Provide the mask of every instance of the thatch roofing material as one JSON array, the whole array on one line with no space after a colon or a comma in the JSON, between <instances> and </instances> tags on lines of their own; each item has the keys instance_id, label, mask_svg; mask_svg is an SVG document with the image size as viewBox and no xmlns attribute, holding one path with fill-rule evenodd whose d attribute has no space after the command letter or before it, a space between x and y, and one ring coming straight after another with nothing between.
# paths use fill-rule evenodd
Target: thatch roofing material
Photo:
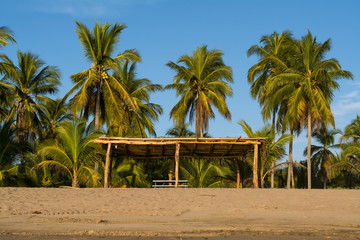
<instances>
[{"instance_id":1,"label":"thatch roofing material","mask_svg":"<svg viewBox=\"0 0 360 240\"><path fill-rule=\"evenodd\" d=\"M94 142L105 144L111 143L112 155L119 157L144 158L152 158L173 157L175 156L176 144L180 144L180 151L179 153L180 157L195 157L218 158L230 158L244 156L250 151L254 149L254 145L260 144L265 140L262 138L133 138L111 137L100 137Z\"/></svg>"}]
</instances>

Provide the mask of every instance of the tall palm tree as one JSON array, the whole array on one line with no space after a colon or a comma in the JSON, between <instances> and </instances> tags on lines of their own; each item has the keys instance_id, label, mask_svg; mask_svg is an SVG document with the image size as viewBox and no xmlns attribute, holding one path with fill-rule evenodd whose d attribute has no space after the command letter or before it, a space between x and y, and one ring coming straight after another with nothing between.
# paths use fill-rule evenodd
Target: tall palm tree
<instances>
[{"instance_id":1,"label":"tall palm tree","mask_svg":"<svg viewBox=\"0 0 360 240\"><path fill-rule=\"evenodd\" d=\"M322 126L319 131L314 131L311 136L314 137L316 141L322 145L311 145L311 154L312 156L311 161L317 165L323 178L323 184L325 190L326 188L328 180L331 180L331 166L334 162L337 156L330 150L339 147L339 144L334 144L335 140L335 135L341 132L337 130L329 130ZM306 157L307 153L307 149L305 149L304 154Z\"/></svg>"},{"instance_id":2,"label":"tall palm tree","mask_svg":"<svg viewBox=\"0 0 360 240\"><path fill-rule=\"evenodd\" d=\"M348 71L342 70L340 65L337 60L333 58L329 59L325 59L325 55L330 49L330 38L323 43L318 43L309 31L300 41L294 41L292 49L292 59L293 63L286 69L280 73L272 76L270 81L272 85L277 87L280 91L290 93L288 104L288 113L291 118L303 122L307 121L308 134L307 159L307 166L311 166L311 135L314 123L326 125L330 123L334 126L335 124L330 105L332 101L334 90L339 89L338 78L352 78L352 74ZM307 167L308 181L308 188L311 189L311 168Z\"/></svg>"},{"instance_id":3,"label":"tall palm tree","mask_svg":"<svg viewBox=\"0 0 360 240\"><path fill-rule=\"evenodd\" d=\"M212 109L213 105L226 119L231 119L231 114L226 103L226 96L232 96L232 88L227 84L233 82L232 77L232 72L231 68L223 63L222 57L223 53L219 50L208 50L207 46L197 47L191 56L184 54L176 63L172 62L167 63L167 66L176 71L173 84L168 85L163 89L176 89L176 96L181 96L180 100L172 109L169 116L174 119L176 123L184 123L187 116L189 115L189 121L192 122L195 113L195 119L196 137L203 137L203 132L208 129L208 120L215 117Z\"/></svg>"},{"instance_id":4,"label":"tall palm tree","mask_svg":"<svg viewBox=\"0 0 360 240\"><path fill-rule=\"evenodd\" d=\"M291 34L289 31L285 31L279 35L276 31L270 35L264 35L259 42L263 45L255 45L249 48L248 53L247 51L248 56L257 55L260 60L248 70L248 81L251 86L250 89L251 96L255 99L257 98L262 109L262 115L264 120L272 119L272 125L273 133L275 136L276 120L276 114L281 104L284 104L284 95L279 98L273 98L273 92L270 92L271 88L269 88L267 83L270 76L280 72L288 65L286 63L288 50L291 43ZM271 187L274 188L274 170L271 173ZM291 158L292 154L289 154L289 170L292 166L292 160ZM282 124L281 118L278 118L278 125ZM274 160L272 168L277 163Z\"/></svg>"},{"instance_id":5,"label":"tall palm tree","mask_svg":"<svg viewBox=\"0 0 360 240\"><path fill-rule=\"evenodd\" d=\"M113 115L111 110L106 113L112 116L107 118L111 120L109 124L111 128L113 128L114 133L119 136L132 136L147 137L147 132L151 135L156 135L154 124L154 122L158 120L158 116L162 113L162 108L160 105L150 102L150 94L162 89L162 86L158 84L152 84L150 80L143 78L140 79L136 78L136 62L131 63L127 59L116 68L113 77L121 87L126 91L126 95L133 104L131 105L127 104L126 100L121 92L114 91L114 96L117 100L117 104L121 106L122 114L120 119L117 114Z\"/></svg>"},{"instance_id":6,"label":"tall palm tree","mask_svg":"<svg viewBox=\"0 0 360 240\"><path fill-rule=\"evenodd\" d=\"M134 107L133 103L127 93L123 88L109 72L117 66L120 60L125 59L133 59L140 60L138 54L132 50L128 50L121 54L114 56L115 48L119 41L119 37L122 30L127 27L123 24L116 24L112 25L107 23L101 25L96 21L94 28L91 32L84 24L76 21L76 32L83 47L87 60L92 63L90 68L71 76L72 80L75 84L65 97L67 97L78 89L80 89L71 100L72 109L76 112L81 112L82 116L86 118L91 114L94 115L95 132L100 129L100 120L105 118L104 106L106 101L112 106L114 113L121 116L122 112L121 107L116 100L114 91L121 93L126 102Z\"/></svg>"},{"instance_id":7,"label":"tall palm tree","mask_svg":"<svg viewBox=\"0 0 360 240\"><path fill-rule=\"evenodd\" d=\"M10 94L14 100L13 105L10 112L9 117L15 117L17 130L15 138L17 142L27 142L31 132L38 131L35 129L39 129L39 113L40 109L37 102L38 98L44 95L54 93L57 91L57 87L61 84L59 80L60 76L58 69L53 66L46 66L44 62L40 60L38 56L30 53L23 53L19 51L17 54L18 58L18 66L15 65L10 59L6 58L6 62L11 68L5 75L6 82L11 90Z\"/></svg>"},{"instance_id":8,"label":"tall palm tree","mask_svg":"<svg viewBox=\"0 0 360 240\"><path fill-rule=\"evenodd\" d=\"M86 131L86 125L85 121L63 122L56 129L57 134L59 134L60 141L56 141L56 139L50 139L41 144L38 150L38 154L45 159L45 160L35 166L35 168L44 167L49 167L51 166L63 171L71 177L72 181L72 187L79 187L80 180L86 183L94 184L97 180L98 177L96 172L91 169L91 165L98 157L95 153L95 149L96 145L93 141L101 135L101 133L95 132L88 134Z\"/></svg>"}]
</instances>

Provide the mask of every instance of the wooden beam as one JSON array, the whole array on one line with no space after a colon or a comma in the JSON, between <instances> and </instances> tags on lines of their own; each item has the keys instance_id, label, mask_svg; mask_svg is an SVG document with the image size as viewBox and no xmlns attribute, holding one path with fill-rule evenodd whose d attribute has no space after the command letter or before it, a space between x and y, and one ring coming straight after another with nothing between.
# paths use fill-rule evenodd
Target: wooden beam
<instances>
[{"instance_id":1,"label":"wooden beam","mask_svg":"<svg viewBox=\"0 0 360 240\"><path fill-rule=\"evenodd\" d=\"M227 151L223 154L224 156L228 154L232 149L234 145L232 144L231 144ZM234 141L236 142L242 138L240 136L239 138Z\"/></svg>"},{"instance_id":2,"label":"wooden beam","mask_svg":"<svg viewBox=\"0 0 360 240\"><path fill-rule=\"evenodd\" d=\"M258 188L259 187L258 182L258 145L256 144L254 144L254 155L253 172L253 182L254 188Z\"/></svg>"},{"instance_id":3,"label":"wooden beam","mask_svg":"<svg viewBox=\"0 0 360 240\"><path fill-rule=\"evenodd\" d=\"M257 141L261 140L265 140L265 138L258 138L260 137L252 138L231 137L219 138L194 138L184 137L172 138L174 137L166 138L147 138L117 137L99 137L99 138L95 140L95 142L102 141L108 141L119 140L124 141L122 140L129 141L138 141L153 142L155 141L160 142L169 141L173 142L184 141L198 141L200 142L205 141L209 142L218 141L226 141L233 142L239 139L244 140L253 140Z\"/></svg>"},{"instance_id":4,"label":"wooden beam","mask_svg":"<svg viewBox=\"0 0 360 240\"><path fill-rule=\"evenodd\" d=\"M180 147L180 143L176 143L175 160L175 188L179 187L178 186L179 176L179 159Z\"/></svg>"},{"instance_id":5,"label":"wooden beam","mask_svg":"<svg viewBox=\"0 0 360 240\"><path fill-rule=\"evenodd\" d=\"M105 169L104 176L104 188L108 188L109 186L109 173L108 175L109 171L110 157L111 147L111 143L108 143L106 155Z\"/></svg>"},{"instance_id":6,"label":"wooden beam","mask_svg":"<svg viewBox=\"0 0 360 240\"><path fill-rule=\"evenodd\" d=\"M178 142L169 142L171 141L165 142L160 142L140 141L126 141L122 140L120 141L116 140L112 141L107 141L97 140L96 143L108 144L109 143L119 144L138 145L174 145ZM257 141L248 141L238 142L218 141L201 142L197 141L183 141L182 144L194 144L194 145L198 144L202 145L213 144L221 145L219 144L226 145L248 145L261 144L261 142Z\"/></svg>"}]
</instances>

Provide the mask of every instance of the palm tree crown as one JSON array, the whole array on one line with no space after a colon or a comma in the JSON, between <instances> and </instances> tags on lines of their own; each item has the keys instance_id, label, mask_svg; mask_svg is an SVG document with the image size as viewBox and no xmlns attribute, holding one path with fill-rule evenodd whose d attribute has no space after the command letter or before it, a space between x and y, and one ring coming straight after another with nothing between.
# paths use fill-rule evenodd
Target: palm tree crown
<instances>
[{"instance_id":1,"label":"palm tree crown","mask_svg":"<svg viewBox=\"0 0 360 240\"><path fill-rule=\"evenodd\" d=\"M8 58L6 63L11 67L9 72L5 76L6 79L11 91L14 101L9 117L13 117L16 113L16 126L19 130L17 133L17 141L27 141L28 135L32 126L37 126L34 128L38 129L39 125L38 117L40 110L37 100L46 94L55 93L60 83L59 79L60 75L58 69L53 66L45 66L44 62L40 60L38 56L30 53L23 53L19 51L18 54L18 67Z\"/></svg>"},{"instance_id":2,"label":"palm tree crown","mask_svg":"<svg viewBox=\"0 0 360 240\"><path fill-rule=\"evenodd\" d=\"M219 50L208 50L206 46L202 46L193 51L192 56L186 55L181 56L177 63L170 62L166 65L176 71L173 84L168 85L163 89L175 89L177 96L181 96L180 100L172 109L170 113L170 117L174 118L175 122L180 123L185 122L185 118L189 114L190 121L192 121L195 113L196 127L196 137L203 137L203 133L208 127L208 119L215 117L211 106L215 106L222 115L227 119L231 119L231 114L225 101L226 96L232 96L232 90L228 83L233 81L231 68L223 63L222 57L223 53Z\"/></svg>"},{"instance_id":3,"label":"palm tree crown","mask_svg":"<svg viewBox=\"0 0 360 240\"><path fill-rule=\"evenodd\" d=\"M121 93L128 103L132 104L131 100L123 88L108 72L116 67L121 59L126 58L140 60L136 52L132 50L125 52L114 57L113 56L121 31L126 28L124 24L117 24L111 25L107 23L101 25L96 22L92 32L83 23L76 22L77 27L76 32L83 47L85 56L92 64L91 68L71 76L72 79L75 84L66 97L72 93L77 89L81 88L71 101L72 108L77 112L81 111L82 115L87 118L90 114L94 115L95 130L99 130L100 126L100 118L105 119L104 109L106 100L108 105L111 105L115 112L120 116L122 112L116 101L114 91Z\"/></svg>"}]
</instances>

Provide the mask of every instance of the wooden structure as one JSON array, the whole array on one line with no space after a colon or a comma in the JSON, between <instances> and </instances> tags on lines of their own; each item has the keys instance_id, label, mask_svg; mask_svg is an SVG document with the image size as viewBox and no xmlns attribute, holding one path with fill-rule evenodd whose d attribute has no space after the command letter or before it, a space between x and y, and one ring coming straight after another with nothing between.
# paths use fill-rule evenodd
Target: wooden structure
<instances>
[{"instance_id":1,"label":"wooden structure","mask_svg":"<svg viewBox=\"0 0 360 240\"><path fill-rule=\"evenodd\" d=\"M179 162L181 157L202 158L232 158L232 159L246 155L249 151L254 151L253 183L255 188L258 188L258 177L257 173L258 157L258 145L261 145L264 140L263 138L193 138L134 138L112 137L101 137L95 140L95 143L104 144L107 150L106 157L104 179L104 186L105 188L109 187L109 176L110 156L115 154L124 158L142 159L161 158L169 157L174 159L175 174L175 187L178 187L179 173ZM169 180L172 180L172 170L169 175Z\"/></svg>"}]
</instances>

